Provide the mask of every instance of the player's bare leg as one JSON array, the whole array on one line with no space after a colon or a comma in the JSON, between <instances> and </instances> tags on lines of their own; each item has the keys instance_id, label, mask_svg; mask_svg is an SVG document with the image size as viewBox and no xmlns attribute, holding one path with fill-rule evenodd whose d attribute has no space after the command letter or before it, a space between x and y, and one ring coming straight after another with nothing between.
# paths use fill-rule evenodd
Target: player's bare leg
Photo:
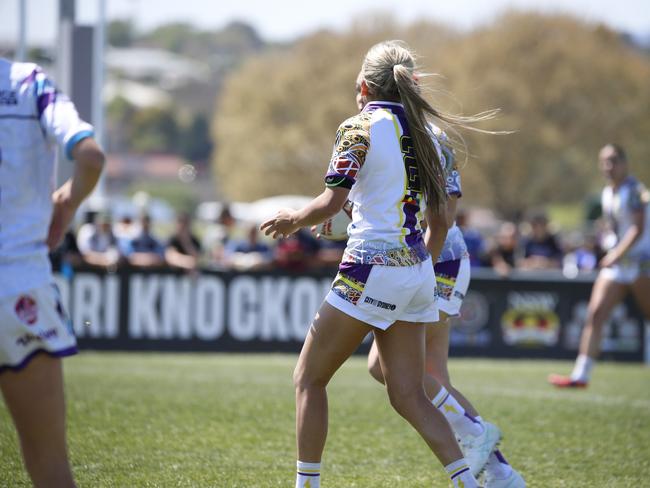
<instances>
[{"instance_id":1,"label":"player's bare leg","mask_svg":"<svg viewBox=\"0 0 650 488\"><path fill-rule=\"evenodd\" d=\"M578 356L571 376L549 375L549 383L559 387L584 387L588 384L593 366L600 353L603 328L613 310L624 298L628 290L628 285L614 281L600 275L594 283L588 307L588 311L581 337Z\"/></svg>"},{"instance_id":2,"label":"player's bare leg","mask_svg":"<svg viewBox=\"0 0 650 488\"><path fill-rule=\"evenodd\" d=\"M75 487L67 455L65 424L65 407L62 368L61 360L44 354L37 354L24 369L18 372L5 372L0 375L0 385L6 404L15 424L26 468L35 488L71 488Z\"/></svg>"},{"instance_id":3,"label":"player's bare leg","mask_svg":"<svg viewBox=\"0 0 650 488\"><path fill-rule=\"evenodd\" d=\"M385 331L379 330L374 331L380 366L391 404L395 410L415 428L447 470L455 486L478 486L467 464L448 423L440 411L433 406L427 397L423 385L423 379L425 356L425 325L398 321Z\"/></svg>"},{"instance_id":4,"label":"player's bare leg","mask_svg":"<svg viewBox=\"0 0 650 488\"><path fill-rule=\"evenodd\" d=\"M369 325L351 317L325 302L317 314L306 338L294 372L294 383L296 391L296 430L298 462L297 487L310 486L315 487L320 486L320 463L326 440L328 427L328 405L326 387L333 375L343 363L355 350L371 329Z\"/></svg>"},{"instance_id":5,"label":"player's bare leg","mask_svg":"<svg viewBox=\"0 0 650 488\"><path fill-rule=\"evenodd\" d=\"M425 382L425 387L430 398L433 399L439 392L442 385L460 403L467 413L473 417L477 417L479 414L470 402L463 396L461 392L455 389L451 383L450 375L448 369L449 333L450 335L450 318L443 312L440 313L441 320L437 323L427 328L426 335L426 372L428 376L434 378L435 382L429 381Z\"/></svg>"},{"instance_id":6,"label":"player's bare leg","mask_svg":"<svg viewBox=\"0 0 650 488\"><path fill-rule=\"evenodd\" d=\"M635 298L637 305L645 317L646 320L650 321L650 276L646 275L641 275L635 282L630 285L631 290Z\"/></svg>"},{"instance_id":7,"label":"player's bare leg","mask_svg":"<svg viewBox=\"0 0 650 488\"><path fill-rule=\"evenodd\" d=\"M443 320L434 324L426 324L425 329L425 372L423 380L424 389L428 399L444 416L456 434L466 441L467 447L464 452L474 475L478 475L486 463L490 454L500 439L500 434L497 428L489 423L487 428L474 417L478 415L467 399L462 398L471 408L476 415L470 414L455 398L456 390L452 389L453 393L449 392L438 378L444 378L447 384L450 384L447 362L449 338L449 325L443 312ZM368 366L370 374L381 383L385 383L384 374L380 361L376 340L372 346L368 358Z\"/></svg>"}]
</instances>

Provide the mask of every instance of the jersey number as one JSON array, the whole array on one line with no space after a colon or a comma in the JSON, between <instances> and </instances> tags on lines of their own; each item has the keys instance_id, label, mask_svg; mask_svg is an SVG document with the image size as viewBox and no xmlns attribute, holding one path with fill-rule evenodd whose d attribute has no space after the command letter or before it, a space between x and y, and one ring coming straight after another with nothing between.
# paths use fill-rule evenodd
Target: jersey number
<instances>
[{"instance_id":1,"label":"jersey number","mask_svg":"<svg viewBox=\"0 0 650 488\"><path fill-rule=\"evenodd\" d=\"M414 192L421 192L421 183L416 160L415 151L411 136L402 136L400 139L400 144L407 177L407 190Z\"/></svg>"}]
</instances>

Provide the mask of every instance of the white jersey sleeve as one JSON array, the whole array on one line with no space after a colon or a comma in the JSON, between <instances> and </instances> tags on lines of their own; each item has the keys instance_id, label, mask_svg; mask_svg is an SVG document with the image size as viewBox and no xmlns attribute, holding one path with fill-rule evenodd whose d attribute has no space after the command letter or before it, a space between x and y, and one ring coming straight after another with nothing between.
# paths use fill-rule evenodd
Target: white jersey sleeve
<instances>
[{"instance_id":1,"label":"white jersey sleeve","mask_svg":"<svg viewBox=\"0 0 650 488\"><path fill-rule=\"evenodd\" d=\"M15 295L27 290L43 286L51 280L51 271L47 253L46 238L52 212L51 194L55 186L55 167L57 156L57 146L61 147L70 158L74 145L84 138L92 136L92 127L80 119L71 101L56 89L55 85L39 67L30 63L16 63L0 57L0 276L16 278L0 280L0 297Z\"/></svg>"},{"instance_id":2,"label":"white jersey sleeve","mask_svg":"<svg viewBox=\"0 0 650 488\"><path fill-rule=\"evenodd\" d=\"M68 97L59 91L51 79L44 73L37 68L33 74L34 80L34 89L39 120L44 131L49 140L57 143L64 151L68 159L72 159L72 150L77 143L84 138L93 136L93 129L91 125L81 120L74 105Z\"/></svg>"}]
</instances>

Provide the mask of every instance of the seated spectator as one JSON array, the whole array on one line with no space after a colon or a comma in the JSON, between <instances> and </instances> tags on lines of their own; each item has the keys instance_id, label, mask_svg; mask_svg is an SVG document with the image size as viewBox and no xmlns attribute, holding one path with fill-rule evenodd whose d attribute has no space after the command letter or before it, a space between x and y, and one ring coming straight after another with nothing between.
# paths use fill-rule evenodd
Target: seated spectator
<instances>
[{"instance_id":1,"label":"seated spectator","mask_svg":"<svg viewBox=\"0 0 650 488\"><path fill-rule=\"evenodd\" d=\"M485 251L485 246L483 238L477 230L469 228L468 223L468 215L464 210L459 209L456 216L456 224L460 229L467 246L468 253L470 257L470 265L473 267L479 267L483 265L483 258Z\"/></svg>"},{"instance_id":2,"label":"seated spectator","mask_svg":"<svg viewBox=\"0 0 650 488\"><path fill-rule=\"evenodd\" d=\"M137 267L152 267L164 264L164 250L159 240L154 237L151 232L151 223L150 216L146 214L141 217L141 229L139 234L124 244L124 255L130 265Z\"/></svg>"},{"instance_id":3,"label":"seated spectator","mask_svg":"<svg viewBox=\"0 0 650 488\"><path fill-rule=\"evenodd\" d=\"M113 225L113 232L118 241L127 241L132 239L137 236L140 232L139 225L133 222L132 216L125 214L120 219L120 220Z\"/></svg>"},{"instance_id":4,"label":"seated spectator","mask_svg":"<svg viewBox=\"0 0 650 488\"><path fill-rule=\"evenodd\" d=\"M50 261L54 272L61 272L65 275L72 272L71 268L79 265L83 263L83 258L77 244L76 238L72 229L68 229L60 246L58 247L49 254Z\"/></svg>"},{"instance_id":5,"label":"seated spectator","mask_svg":"<svg viewBox=\"0 0 650 488\"><path fill-rule=\"evenodd\" d=\"M303 228L286 238L280 240L275 250L274 262L277 267L290 271L297 272L302 272L314 267L315 263L315 257L320 247L319 243L311 234L311 233Z\"/></svg>"},{"instance_id":6,"label":"seated spectator","mask_svg":"<svg viewBox=\"0 0 650 488\"><path fill-rule=\"evenodd\" d=\"M203 249L210 264L219 267L226 267L228 263L226 248L229 242L232 238L233 231L236 226L236 220L232 215L228 204L225 203L216 221L206 232L203 241Z\"/></svg>"},{"instance_id":7,"label":"seated spectator","mask_svg":"<svg viewBox=\"0 0 650 488\"><path fill-rule=\"evenodd\" d=\"M577 233L570 236L568 246L569 250L564 257L562 265L565 276L570 277L574 277L581 272L587 272L596 271L598 264L600 251L595 234L590 234L584 235Z\"/></svg>"},{"instance_id":8,"label":"seated spectator","mask_svg":"<svg viewBox=\"0 0 650 488\"><path fill-rule=\"evenodd\" d=\"M321 267L330 268L338 267L339 263L340 263L347 245L347 240L337 241L332 241L323 238L319 239L320 247L317 252L316 257L316 264Z\"/></svg>"},{"instance_id":9,"label":"seated spectator","mask_svg":"<svg viewBox=\"0 0 650 488\"><path fill-rule=\"evenodd\" d=\"M491 250L489 254L491 264L496 273L502 276L507 276L516 266L519 251L518 244L518 230L516 225L511 222L505 222L501 224L497 237L496 245Z\"/></svg>"},{"instance_id":10,"label":"seated spectator","mask_svg":"<svg viewBox=\"0 0 650 488\"><path fill-rule=\"evenodd\" d=\"M522 269L559 269L563 258L563 252L559 245L555 236L550 231L548 227L548 220L545 214L540 213L532 216L530 221L531 227L531 233L525 241L523 246L524 256L521 262Z\"/></svg>"},{"instance_id":11,"label":"seated spectator","mask_svg":"<svg viewBox=\"0 0 650 488\"><path fill-rule=\"evenodd\" d=\"M187 270L196 270L200 256L201 250L200 244L197 238L191 231L191 222L189 214L183 213L177 217L176 226L176 230L170 239L165 250L165 258L168 264L175 267Z\"/></svg>"},{"instance_id":12,"label":"seated spectator","mask_svg":"<svg viewBox=\"0 0 650 488\"><path fill-rule=\"evenodd\" d=\"M120 259L120 253L118 247L118 242L112 230L112 224L110 215L106 213L97 213L93 224L87 225L80 229L77 239L78 248L81 253L84 262L93 266L110 267L116 266Z\"/></svg>"},{"instance_id":13,"label":"seated spectator","mask_svg":"<svg viewBox=\"0 0 650 488\"><path fill-rule=\"evenodd\" d=\"M236 269L244 270L256 270L269 268L272 261L272 249L267 245L259 240L259 233L257 225L251 225L247 230L247 240L231 241L227 247L227 258L230 265Z\"/></svg>"}]
</instances>

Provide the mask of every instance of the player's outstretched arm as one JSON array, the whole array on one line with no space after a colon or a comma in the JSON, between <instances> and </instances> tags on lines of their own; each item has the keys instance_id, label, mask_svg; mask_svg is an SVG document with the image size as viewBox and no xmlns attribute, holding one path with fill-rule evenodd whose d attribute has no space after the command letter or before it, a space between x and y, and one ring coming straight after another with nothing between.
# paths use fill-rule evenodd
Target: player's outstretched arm
<instances>
[{"instance_id":1,"label":"player's outstretched arm","mask_svg":"<svg viewBox=\"0 0 650 488\"><path fill-rule=\"evenodd\" d=\"M327 187L322 193L301 209L296 211L284 209L279 211L275 217L266 221L261 224L260 229L267 235L272 235L273 238L287 236L295 232L302 227L310 226L318 224L331 217L342 209L348 198L349 193L349 189L340 187Z\"/></svg>"},{"instance_id":2,"label":"player's outstretched arm","mask_svg":"<svg viewBox=\"0 0 650 488\"><path fill-rule=\"evenodd\" d=\"M72 150L72 156L76 163L73 176L54 192L52 197L54 206L47 239L48 249L54 249L59 245L79 206L95 187L102 171L105 159L104 153L94 139L88 137L78 142Z\"/></svg>"}]
</instances>

